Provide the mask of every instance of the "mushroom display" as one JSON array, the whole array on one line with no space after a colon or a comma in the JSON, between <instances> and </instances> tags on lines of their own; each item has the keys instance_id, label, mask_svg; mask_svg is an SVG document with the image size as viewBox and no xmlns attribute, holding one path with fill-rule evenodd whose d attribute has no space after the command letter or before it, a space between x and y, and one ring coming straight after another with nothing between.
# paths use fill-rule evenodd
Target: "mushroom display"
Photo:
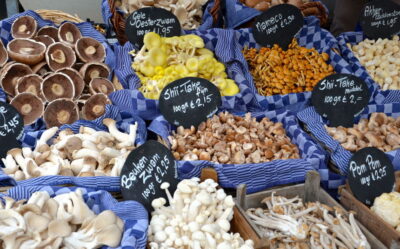
<instances>
[{"instance_id":1,"label":"mushroom display","mask_svg":"<svg viewBox=\"0 0 400 249\"><path fill-rule=\"evenodd\" d=\"M388 116L384 113L372 113L368 119L361 119L359 123L350 128L346 128L341 126L337 127L326 127L329 134L336 140L347 150L354 152L366 147L376 147L385 152L388 152L400 148L400 117L396 118Z\"/></svg>"},{"instance_id":2,"label":"mushroom display","mask_svg":"<svg viewBox=\"0 0 400 249\"><path fill-rule=\"evenodd\" d=\"M98 131L89 127L81 126L78 134L74 134L70 129L59 131L57 125L45 131L37 142L33 150L29 147L19 148L15 148L8 151L6 158L1 159L4 165L3 171L18 181L41 176L54 175L79 176L79 177L90 176L119 176L125 161L128 155L135 147L135 142L137 131L137 123L129 125L129 133L122 132L117 128L115 120L109 119L104 119L103 122L109 131ZM65 103L62 103L56 115L60 115L60 119L64 119L63 115L69 115L65 110L63 114L62 108L67 108ZM49 122L45 116L46 123ZM59 122L58 119L53 122ZM57 137L53 138L58 133Z\"/></svg>"},{"instance_id":3,"label":"mushroom display","mask_svg":"<svg viewBox=\"0 0 400 249\"><path fill-rule=\"evenodd\" d=\"M291 199L281 196L277 196L273 193L271 196L266 198L261 201L265 206L265 208L251 208L246 211L247 216L259 229L264 237L270 241L271 249L286 248L331 248L354 249L370 249L371 247L356 221L353 213L346 214L340 207L332 207L316 202L303 203L302 199L297 196Z\"/></svg>"},{"instance_id":4,"label":"mushroom display","mask_svg":"<svg viewBox=\"0 0 400 249\"><path fill-rule=\"evenodd\" d=\"M298 148L294 145L286 134L285 130L280 122L275 123L266 118L258 121L248 113L243 117L235 116L226 112L222 112L200 124L198 128L192 127L186 130L182 126L177 128L169 138L173 154L177 160L193 161L196 160L205 160L223 164L233 164L256 163L267 162L279 159L296 159L300 157Z\"/></svg>"},{"instance_id":5,"label":"mushroom display","mask_svg":"<svg viewBox=\"0 0 400 249\"><path fill-rule=\"evenodd\" d=\"M252 240L244 240L239 233L230 233L230 222L233 217L233 209L235 205L232 196L226 194L223 189L217 189L218 184L212 180L208 179L200 183L198 177L181 181L178 185L173 197L168 190L169 184L165 182L161 184L161 188L166 191L170 206L164 206L167 201L163 198L157 198L152 201L153 210L148 232L150 249L173 248L179 249L188 248L221 249L225 248L238 249L252 249L254 245Z\"/></svg>"},{"instance_id":6,"label":"mushroom display","mask_svg":"<svg viewBox=\"0 0 400 249\"><path fill-rule=\"evenodd\" d=\"M123 232L124 223L112 210L105 210L98 214L94 213L85 202L83 198L81 188L75 191L58 195L54 197L50 197L49 193L44 191L34 192L28 200L21 200L17 201L9 197L2 197L4 204L0 199L0 227L2 228L0 232L0 242L1 248L48 248L55 249L62 248L77 249L90 248L92 249L99 248L104 245L112 247L117 247L120 243Z\"/></svg>"}]
</instances>

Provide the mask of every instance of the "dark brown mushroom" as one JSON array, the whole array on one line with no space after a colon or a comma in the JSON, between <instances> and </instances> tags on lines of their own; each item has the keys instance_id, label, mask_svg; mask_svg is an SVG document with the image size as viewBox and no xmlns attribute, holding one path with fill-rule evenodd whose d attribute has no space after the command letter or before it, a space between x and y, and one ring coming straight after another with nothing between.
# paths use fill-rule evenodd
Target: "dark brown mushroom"
<instances>
[{"instance_id":1,"label":"dark brown mushroom","mask_svg":"<svg viewBox=\"0 0 400 249\"><path fill-rule=\"evenodd\" d=\"M84 63L80 62L76 62L73 66L72 68L78 71L84 66Z\"/></svg>"},{"instance_id":2,"label":"dark brown mushroom","mask_svg":"<svg viewBox=\"0 0 400 249\"><path fill-rule=\"evenodd\" d=\"M22 77L18 80L15 92L16 92L17 95L21 93L25 93L26 92L34 94L34 95L39 97L44 103L46 100L42 94L41 91L41 86L43 79L42 77L36 74L29 74L27 75Z\"/></svg>"},{"instance_id":3,"label":"dark brown mushroom","mask_svg":"<svg viewBox=\"0 0 400 249\"><path fill-rule=\"evenodd\" d=\"M4 45L1 40L0 38L0 68L4 66L7 63L8 59L8 54L6 49Z\"/></svg>"},{"instance_id":4,"label":"dark brown mushroom","mask_svg":"<svg viewBox=\"0 0 400 249\"><path fill-rule=\"evenodd\" d=\"M114 88L112 82L105 78L95 78L93 79L92 79L89 85L90 93L94 94L99 93L104 93L102 94L108 95L116 90Z\"/></svg>"},{"instance_id":5,"label":"dark brown mushroom","mask_svg":"<svg viewBox=\"0 0 400 249\"><path fill-rule=\"evenodd\" d=\"M86 102L92 95L88 94L82 94L78 100L76 101L78 106L79 110L82 110L83 107Z\"/></svg>"},{"instance_id":6,"label":"dark brown mushroom","mask_svg":"<svg viewBox=\"0 0 400 249\"><path fill-rule=\"evenodd\" d=\"M24 124L27 125L34 123L35 121L43 115L44 107L44 105L41 99L35 95L31 93L25 92L27 93L23 93L19 94L11 100L10 104L16 108L19 113L23 116Z\"/></svg>"},{"instance_id":7,"label":"dark brown mushroom","mask_svg":"<svg viewBox=\"0 0 400 249\"><path fill-rule=\"evenodd\" d=\"M50 26L45 26L41 28L40 28L38 32L37 33L38 36L46 35L50 37L56 42L58 42L59 41L58 36L58 29L56 27Z\"/></svg>"},{"instance_id":8,"label":"dark brown mushroom","mask_svg":"<svg viewBox=\"0 0 400 249\"><path fill-rule=\"evenodd\" d=\"M105 113L106 105L106 104L110 104L110 102L108 98L105 94L99 93L90 97L85 103L82 109L82 114L85 120L93 120L101 116Z\"/></svg>"},{"instance_id":9,"label":"dark brown mushroom","mask_svg":"<svg viewBox=\"0 0 400 249\"><path fill-rule=\"evenodd\" d=\"M68 22L66 22L59 27L58 34L59 41L67 44L70 46L74 47L76 43L82 36L82 35L78 27L72 23Z\"/></svg>"},{"instance_id":10,"label":"dark brown mushroom","mask_svg":"<svg viewBox=\"0 0 400 249\"><path fill-rule=\"evenodd\" d=\"M37 23L35 19L33 17L27 16L21 16L14 21L11 27L11 34L13 38L31 38L35 35L37 27Z\"/></svg>"},{"instance_id":11,"label":"dark brown mushroom","mask_svg":"<svg viewBox=\"0 0 400 249\"><path fill-rule=\"evenodd\" d=\"M20 78L28 74L32 74L33 73L30 67L24 64L20 63L11 63L4 67L1 75L0 78L1 85L4 91L11 96L15 96L15 88L19 79Z\"/></svg>"},{"instance_id":12,"label":"dark brown mushroom","mask_svg":"<svg viewBox=\"0 0 400 249\"><path fill-rule=\"evenodd\" d=\"M104 46L98 41L90 37L83 37L78 40L76 44L76 52L81 61L82 61L86 63L91 62L103 62L106 54Z\"/></svg>"},{"instance_id":13,"label":"dark brown mushroom","mask_svg":"<svg viewBox=\"0 0 400 249\"><path fill-rule=\"evenodd\" d=\"M56 71L62 68L68 67L72 67L76 60L76 57L74 51L69 47L63 44L63 43L58 42L49 46L46 52L46 60L51 70Z\"/></svg>"},{"instance_id":14,"label":"dark brown mushroom","mask_svg":"<svg viewBox=\"0 0 400 249\"><path fill-rule=\"evenodd\" d=\"M108 78L109 74L110 74L110 70L106 64L102 63L86 63L79 71L81 75L82 75L85 82L85 83L89 84L92 79L95 78Z\"/></svg>"},{"instance_id":15,"label":"dark brown mushroom","mask_svg":"<svg viewBox=\"0 0 400 249\"><path fill-rule=\"evenodd\" d=\"M79 117L78 113L78 109L76 105L72 100L66 99L58 99L49 103L45 110L43 115L47 128L50 128L55 126L59 127L65 124L69 124L73 123L78 120Z\"/></svg>"},{"instance_id":16,"label":"dark brown mushroom","mask_svg":"<svg viewBox=\"0 0 400 249\"><path fill-rule=\"evenodd\" d=\"M43 43L30 39L21 38L17 38L9 42L7 46L7 50L10 58L17 62L20 62L29 65L34 65L42 61L44 58L46 47Z\"/></svg>"},{"instance_id":17,"label":"dark brown mushroom","mask_svg":"<svg viewBox=\"0 0 400 249\"><path fill-rule=\"evenodd\" d=\"M64 73L67 75L71 78L74 85L75 90L75 94L74 95L75 99L80 98L85 86L85 83L82 77L79 73L79 72L72 68L64 68L57 71L58 72Z\"/></svg>"},{"instance_id":18,"label":"dark brown mushroom","mask_svg":"<svg viewBox=\"0 0 400 249\"><path fill-rule=\"evenodd\" d=\"M75 91L73 83L71 78L67 75L63 73L54 73L49 76L43 80L41 88L42 93L46 100L50 102L56 99L63 98L69 99L73 99Z\"/></svg>"},{"instance_id":19,"label":"dark brown mushroom","mask_svg":"<svg viewBox=\"0 0 400 249\"><path fill-rule=\"evenodd\" d=\"M37 36L33 38L34 40L38 42L42 42L47 47L56 42L55 41L55 40L49 36L47 35L39 35L41 36Z\"/></svg>"},{"instance_id":20,"label":"dark brown mushroom","mask_svg":"<svg viewBox=\"0 0 400 249\"><path fill-rule=\"evenodd\" d=\"M48 62L45 61L41 62L33 66L32 65L32 70L34 74L37 74L43 77L46 73L51 72L51 70L47 64L47 63Z\"/></svg>"}]
</instances>

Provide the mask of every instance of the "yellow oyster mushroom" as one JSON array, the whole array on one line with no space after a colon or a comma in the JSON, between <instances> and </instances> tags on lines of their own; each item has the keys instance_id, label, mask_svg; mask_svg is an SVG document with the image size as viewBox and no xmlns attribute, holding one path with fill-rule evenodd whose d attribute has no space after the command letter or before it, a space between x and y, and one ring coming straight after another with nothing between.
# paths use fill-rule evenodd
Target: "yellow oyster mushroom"
<instances>
[{"instance_id":1,"label":"yellow oyster mushroom","mask_svg":"<svg viewBox=\"0 0 400 249\"><path fill-rule=\"evenodd\" d=\"M162 66L166 64L167 60L167 56L166 55L162 49L158 47L154 47L156 48L153 48L149 51L148 60L154 67L158 66Z\"/></svg>"},{"instance_id":2,"label":"yellow oyster mushroom","mask_svg":"<svg viewBox=\"0 0 400 249\"><path fill-rule=\"evenodd\" d=\"M223 90L228 85L226 80L221 78L217 79L214 81L214 82L219 89L219 90Z\"/></svg>"},{"instance_id":3,"label":"yellow oyster mushroom","mask_svg":"<svg viewBox=\"0 0 400 249\"><path fill-rule=\"evenodd\" d=\"M239 88L236 83L232 80L230 79L226 79L226 83L227 83L226 87L222 90L222 95L225 96L232 96L237 94L238 92L239 94Z\"/></svg>"},{"instance_id":4,"label":"yellow oyster mushroom","mask_svg":"<svg viewBox=\"0 0 400 249\"><path fill-rule=\"evenodd\" d=\"M150 77L154 75L155 73L154 67L148 62L146 61L141 64L140 65L140 72L144 74L145 76Z\"/></svg>"},{"instance_id":5,"label":"yellow oyster mushroom","mask_svg":"<svg viewBox=\"0 0 400 249\"><path fill-rule=\"evenodd\" d=\"M186 68L191 72L196 72L198 71L199 63L198 59L194 57L190 58L186 61Z\"/></svg>"},{"instance_id":6,"label":"yellow oyster mushroom","mask_svg":"<svg viewBox=\"0 0 400 249\"><path fill-rule=\"evenodd\" d=\"M221 62L216 62L214 65L214 72L217 73L223 72L225 71L225 67L224 64L220 63Z\"/></svg>"},{"instance_id":7,"label":"yellow oyster mushroom","mask_svg":"<svg viewBox=\"0 0 400 249\"><path fill-rule=\"evenodd\" d=\"M207 55L214 56L214 53L210 50L206 48L200 48L196 50L196 53L199 55Z\"/></svg>"},{"instance_id":8,"label":"yellow oyster mushroom","mask_svg":"<svg viewBox=\"0 0 400 249\"><path fill-rule=\"evenodd\" d=\"M143 42L146 47L146 48L150 49L160 47L162 43L162 41L160 35L154 32L148 32L144 37Z\"/></svg>"},{"instance_id":9,"label":"yellow oyster mushroom","mask_svg":"<svg viewBox=\"0 0 400 249\"><path fill-rule=\"evenodd\" d=\"M204 42L202 38L196 35L190 34L188 36L187 34L184 38L189 44L195 48L203 48L204 46Z\"/></svg>"},{"instance_id":10,"label":"yellow oyster mushroom","mask_svg":"<svg viewBox=\"0 0 400 249\"><path fill-rule=\"evenodd\" d=\"M183 65L181 64L179 64L175 66L175 71L178 75L182 77L184 75L188 74L189 72L187 68Z\"/></svg>"}]
</instances>

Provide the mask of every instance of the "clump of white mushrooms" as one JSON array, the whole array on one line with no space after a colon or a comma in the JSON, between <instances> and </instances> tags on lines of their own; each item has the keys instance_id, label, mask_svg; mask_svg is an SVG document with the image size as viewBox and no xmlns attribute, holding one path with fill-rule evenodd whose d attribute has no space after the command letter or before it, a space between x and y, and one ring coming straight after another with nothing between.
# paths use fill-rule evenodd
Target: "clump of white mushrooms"
<instances>
[{"instance_id":1,"label":"clump of white mushrooms","mask_svg":"<svg viewBox=\"0 0 400 249\"><path fill-rule=\"evenodd\" d=\"M98 248L104 245L112 247L117 247L120 243L124 225L123 221L110 210L104 211L97 215L87 206L83 199L81 190L77 189L75 192L65 193L51 198L48 193L44 191L34 193L26 203L26 200L16 201L9 197L4 197L5 203L0 202L0 242L1 248L9 249L22 248L38 248L55 249L59 248L70 249Z\"/></svg>"},{"instance_id":2,"label":"clump of white mushrooms","mask_svg":"<svg viewBox=\"0 0 400 249\"><path fill-rule=\"evenodd\" d=\"M89 127L81 126L78 134L74 134L71 130L67 129L60 131L56 139L51 140L59 130L56 126L45 131L37 142L36 146L33 150L29 147L11 149L7 154L6 158L1 158L5 167L3 171L18 181L43 176L54 175L77 176L119 176L125 161L128 155L135 147L135 142L137 130L137 123L130 125L129 133L124 133L118 130L115 120L107 118L102 121L108 128L108 132L104 131L97 131Z\"/></svg>"},{"instance_id":3,"label":"clump of white mushrooms","mask_svg":"<svg viewBox=\"0 0 400 249\"><path fill-rule=\"evenodd\" d=\"M198 178L193 178L189 180L184 180L179 183L173 197L168 190L169 184L164 182L160 187L166 190L167 195L170 206L165 207L166 201L163 197L153 200L152 205L155 210L152 214L152 217L148 231L150 244L149 244L152 249L174 248L178 249L189 248L198 249L202 248L213 249L249 249L253 248L253 241L250 240L244 241L238 233L230 233L230 221L233 217L233 208L235 205L232 196L226 195L223 189L217 189L218 184L210 179L200 183Z\"/></svg>"},{"instance_id":4,"label":"clump of white mushrooms","mask_svg":"<svg viewBox=\"0 0 400 249\"><path fill-rule=\"evenodd\" d=\"M375 198L373 206L370 209L385 221L392 226L398 231L400 232L400 193L396 192L392 192L390 193L384 193L380 196L376 198Z\"/></svg>"},{"instance_id":5,"label":"clump of white mushrooms","mask_svg":"<svg viewBox=\"0 0 400 249\"><path fill-rule=\"evenodd\" d=\"M271 243L271 249L276 248L335 248L358 249L369 249L371 248L365 236L356 222L353 214L346 215L343 210L336 207L332 208L318 202L310 202L305 205L299 197L289 199L282 196L277 196L273 193L271 196L266 198L262 201L267 207L266 209L260 208L249 208L246 213L253 223L259 228L262 233L262 237L268 238Z\"/></svg>"},{"instance_id":6,"label":"clump of white mushrooms","mask_svg":"<svg viewBox=\"0 0 400 249\"><path fill-rule=\"evenodd\" d=\"M383 90L395 90L400 89L400 80L399 76L400 68L400 45L399 36L395 35L392 39L382 39L374 40L366 39L358 44L350 47L355 55L366 69L372 78L381 86Z\"/></svg>"}]
</instances>

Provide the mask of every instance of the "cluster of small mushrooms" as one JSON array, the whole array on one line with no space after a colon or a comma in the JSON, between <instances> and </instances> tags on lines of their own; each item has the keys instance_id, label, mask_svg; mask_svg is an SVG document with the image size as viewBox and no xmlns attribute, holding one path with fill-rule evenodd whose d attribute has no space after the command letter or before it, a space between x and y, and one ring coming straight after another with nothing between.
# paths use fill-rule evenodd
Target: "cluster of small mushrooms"
<instances>
[{"instance_id":1,"label":"cluster of small mushrooms","mask_svg":"<svg viewBox=\"0 0 400 249\"><path fill-rule=\"evenodd\" d=\"M184 29L189 30L198 28L201 24L203 13L203 7L207 2L207 0L195 0L191 1L185 0L117 0L120 9L127 15L141 8L148 7L155 7L164 9L169 11L173 13L178 19L180 23Z\"/></svg>"},{"instance_id":2,"label":"cluster of small mushrooms","mask_svg":"<svg viewBox=\"0 0 400 249\"><path fill-rule=\"evenodd\" d=\"M371 208L372 211L393 227L399 232L400 232L400 193L398 192L392 192L390 193L384 193L380 196L376 198L375 198L373 206Z\"/></svg>"},{"instance_id":3,"label":"cluster of small mushrooms","mask_svg":"<svg viewBox=\"0 0 400 249\"><path fill-rule=\"evenodd\" d=\"M268 238L271 244L271 249L279 248L294 248L298 249L305 248L309 248L313 249L322 248L359 249L369 249L371 248L365 236L362 232L355 219L353 213L345 214L343 210L337 207L333 208L317 202L303 203L302 199L297 196L289 199L282 196L275 196L274 193L269 197L263 199L262 203L266 205L267 209L259 208L251 208L246 211L246 214L250 219L259 229L263 237Z\"/></svg>"},{"instance_id":4,"label":"cluster of small mushrooms","mask_svg":"<svg viewBox=\"0 0 400 249\"><path fill-rule=\"evenodd\" d=\"M300 158L298 148L294 145L286 134L285 130L280 122L274 123L267 118L257 121L256 118L252 118L250 113L246 113L245 117L235 116L227 112L221 112L199 125L197 129L193 126L189 129L184 129L181 125L169 138L174 156L176 160L183 160L187 161L202 160L212 161L217 163L228 164L260 163L280 159L295 159Z\"/></svg>"},{"instance_id":5,"label":"cluster of small mushrooms","mask_svg":"<svg viewBox=\"0 0 400 249\"><path fill-rule=\"evenodd\" d=\"M385 152L388 152L400 148L400 117L396 118L388 116L384 113L372 113L369 119L361 119L359 123L350 128L346 128L341 126L337 127L326 127L329 134L343 146L347 150L354 152L366 147L376 147Z\"/></svg>"},{"instance_id":6,"label":"cluster of small mushrooms","mask_svg":"<svg viewBox=\"0 0 400 249\"><path fill-rule=\"evenodd\" d=\"M120 243L124 225L123 221L110 210L104 211L97 215L87 206L83 199L81 190L78 189L74 192L61 194L51 198L48 193L44 191L36 192L30 197L28 201L24 200L16 201L9 197L3 197L4 205L0 199L0 214L1 218L0 223L0 242L1 248L9 249L22 248L53 249L63 248L68 249L99 248L104 245L112 247L117 247Z\"/></svg>"},{"instance_id":7,"label":"cluster of small mushrooms","mask_svg":"<svg viewBox=\"0 0 400 249\"><path fill-rule=\"evenodd\" d=\"M200 183L200 179L196 178L182 180L178 185L173 197L168 190L169 184L165 182L160 187L166 191L170 206L164 206L166 202L165 198L160 198L153 200L152 205L155 211L153 212L148 231L149 239L149 245L151 249L163 249L172 248L181 249L185 248L202 249L253 249L253 240L248 240L244 241L238 233L230 233L230 221L233 217L233 208L235 205L232 196L226 194L223 189L217 189L218 184L211 179L208 179Z\"/></svg>"},{"instance_id":8,"label":"cluster of small mushrooms","mask_svg":"<svg viewBox=\"0 0 400 249\"><path fill-rule=\"evenodd\" d=\"M135 147L135 142L137 130L137 123L130 125L129 134L125 133L119 131L114 120L110 119L104 119L103 122L108 128L108 132L104 131L97 131L89 127L81 126L78 134L74 134L71 130L67 129L60 131L57 137L51 141L51 145L47 144L59 130L56 126L45 131L37 142L33 151L30 147L19 148L15 148L8 151L6 158L1 158L4 165L3 171L18 181L43 176L53 175L76 176L82 177L89 176L119 176L125 161L128 155Z\"/></svg>"},{"instance_id":9,"label":"cluster of small mushrooms","mask_svg":"<svg viewBox=\"0 0 400 249\"><path fill-rule=\"evenodd\" d=\"M29 16L23 16L16 19L12 24L11 33L14 39L9 42L6 48L0 40L0 83L10 100L10 104L14 106L23 117L25 125L32 124L39 118L43 117L47 127L60 126L64 124L70 124L78 120L81 114L84 119L92 120L104 114L105 106L109 101L107 95L115 90L114 84L108 80L110 73L109 67L103 63L106 55L104 46L98 41L90 37L83 37L77 26L67 21L58 28L50 26L45 26L39 29L36 20ZM7 63L9 57L11 61Z\"/></svg>"}]
</instances>

